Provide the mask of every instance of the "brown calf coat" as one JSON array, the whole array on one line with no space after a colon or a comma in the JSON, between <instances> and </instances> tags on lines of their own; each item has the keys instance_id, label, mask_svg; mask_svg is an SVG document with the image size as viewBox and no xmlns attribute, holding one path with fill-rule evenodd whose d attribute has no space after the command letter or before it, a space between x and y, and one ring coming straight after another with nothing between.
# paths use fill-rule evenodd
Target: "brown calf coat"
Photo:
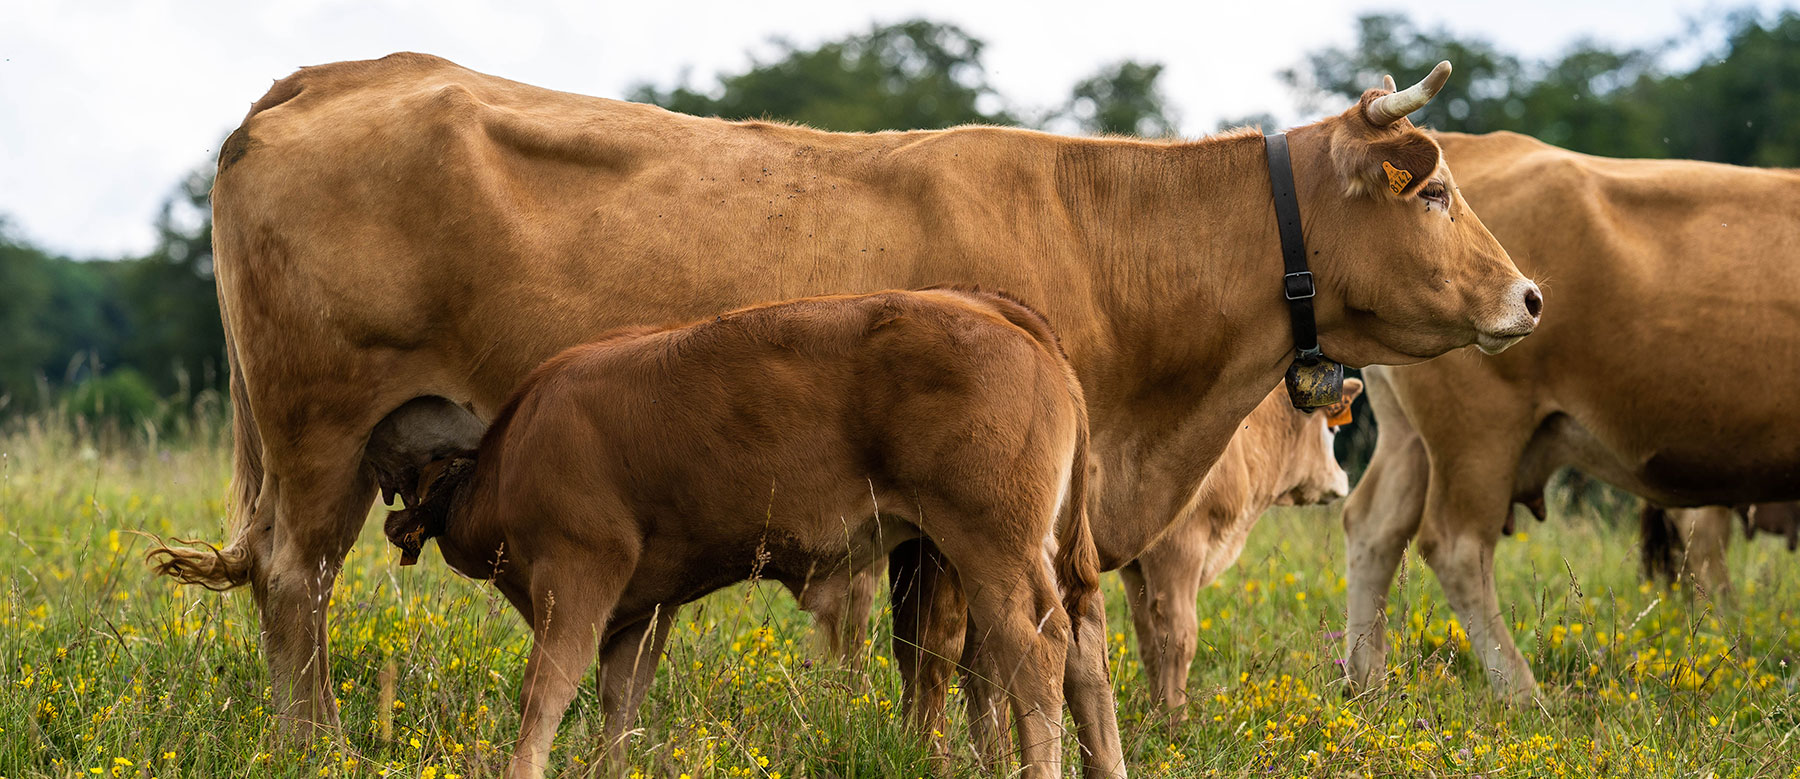
<instances>
[{"instance_id":1,"label":"brown calf coat","mask_svg":"<svg viewBox=\"0 0 1800 779\"><path fill-rule=\"evenodd\" d=\"M491 579L523 615L535 635L523 693L523 730L508 776L541 776L554 730L584 671L609 637L727 584L758 576L792 583L846 576L910 538L928 537L956 567L973 616L1011 697L1029 776L1059 776L1062 671L1070 627L1063 603L1076 610L1096 598L1098 573L1085 510L1086 417L1081 391L1047 324L1034 311L1001 296L942 290L815 298L741 310L679 329L634 329L561 353L530 374L482 440L477 454L423 464L413 507L389 517L390 538L413 550L420 535L436 535L446 563L468 575ZM658 658L652 654L602 671L648 681ZM639 693L619 710L608 711L607 734L616 737L628 727Z\"/></svg>"}]
</instances>

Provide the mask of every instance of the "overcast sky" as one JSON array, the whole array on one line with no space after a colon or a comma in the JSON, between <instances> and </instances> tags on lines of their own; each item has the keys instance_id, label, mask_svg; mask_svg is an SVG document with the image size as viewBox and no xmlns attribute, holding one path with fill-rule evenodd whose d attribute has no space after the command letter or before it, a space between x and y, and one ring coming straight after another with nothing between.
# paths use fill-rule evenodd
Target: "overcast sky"
<instances>
[{"instance_id":1,"label":"overcast sky","mask_svg":"<svg viewBox=\"0 0 1800 779\"><path fill-rule=\"evenodd\" d=\"M637 81L672 82L686 69L703 86L715 73L740 69L776 35L806 45L916 15L956 23L988 44L984 57L992 81L1010 101L1044 108L1065 101L1071 84L1103 64L1126 57L1165 63L1164 87L1188 136L1209 133L1220 119L1268 111L1285 120L1300 118L1273 74L1316 47L1352 42L1355 16L1373 10L1400 10L1420 21L1490 38L1508 50L1531 56L1550 56L1583 37L1624 45L1656 42L1744 3L1712 0L1560 0L1341 2L1310 0L1154 3L1125 0L1071 3L958 0L916 0L875 4L836 0L789 2L582 2L567 0L0 0L0 210L27 239L73 256L111 256L148 250L156 209L182 175L203 162L270 82L305 64L377 57L402 49L434 53L482 71L561 90L618 98Z\"/></svg>"}]
</instances>

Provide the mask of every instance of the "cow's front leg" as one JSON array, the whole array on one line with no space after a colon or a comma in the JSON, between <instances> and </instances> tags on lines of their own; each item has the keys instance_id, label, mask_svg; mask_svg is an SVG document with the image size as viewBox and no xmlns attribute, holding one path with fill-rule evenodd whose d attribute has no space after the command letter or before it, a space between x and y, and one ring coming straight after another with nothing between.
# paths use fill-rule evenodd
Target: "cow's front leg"
<instances>
[{"instance_id":1,"label":"cow's front leg","mask_svg":"<svg viewBox=\"0 0 1800 779\"><path fill-rule=\"evenodd\" d=\"M1393 393L1379 372L1365 372L1371 401L1382 424L1377 446L1366 472L1345 503L1343 514L1347 568L1347 624L1345 632L1347 693L1356 695L1383 684L1387 676L1387 603L1393 580L1406 548L1416 534L1424 511L1425 493L1430 476L1428 458L1422 441L1394 400Z\"/></svg>"},{"instance_id":2,"label":"cow's front leg","mask_svg":"<svg viewBox=\"0 0 1800 779\"><path fill-rule=\"evenodd\" d=\"M894 628L893 649L903 682L903 710L912 727L931 742L935 754L947 758L946 741L932 734L942 734L947 726L944 715L949 681L962 652L968 609L956 576L934 544L924 539L902 543L890 556L891 597L893 601Z\"/></svg>"},{"instance_id":3,"label":"cow's front leg","mask_svg":"<svg viewBox=\"0 0 1800 779\"><path fill-rule=\"evenodd\" d=\"M1434 468L1419 537L1420 553L1432 568L1499 696L1514 701L1530 699L1537 692L1534 675L1514 642L1509 626L1498 604L1493 562L1495 547L1511 507L1510 481L1492 478L1496 463L1471 457L1468 468L1440 471ZM1499 462L1516 462L1516 456Z\"/></svg>"}]
</instances>

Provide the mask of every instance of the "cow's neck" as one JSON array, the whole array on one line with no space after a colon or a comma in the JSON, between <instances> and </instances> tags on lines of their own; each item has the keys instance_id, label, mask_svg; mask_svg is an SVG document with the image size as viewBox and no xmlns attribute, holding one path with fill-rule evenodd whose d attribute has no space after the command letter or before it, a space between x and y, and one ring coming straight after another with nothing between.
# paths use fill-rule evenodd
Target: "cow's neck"
<instances>
[{"instance_id":1,"label":"cow's neck","mask_svg":"<svg viewBox=\"0 0 1800 779\"><path fill-rule=\"evenodd\" d=\"M1238 134L1187 145L1097 145L1102 153L1059 167L1059 187L1095 273L1093 288L1112 330L1087 361L1097 463L1102 471L1094 530L1103 560L1110 568L1131 559L1188 509L1203 478L1244 418L1279 381L1292 355L1292 335L1281 290L1282 266L1261 137ZM1307 159L1296 147L1296 161Z\"/></svg>"}]
</instances>

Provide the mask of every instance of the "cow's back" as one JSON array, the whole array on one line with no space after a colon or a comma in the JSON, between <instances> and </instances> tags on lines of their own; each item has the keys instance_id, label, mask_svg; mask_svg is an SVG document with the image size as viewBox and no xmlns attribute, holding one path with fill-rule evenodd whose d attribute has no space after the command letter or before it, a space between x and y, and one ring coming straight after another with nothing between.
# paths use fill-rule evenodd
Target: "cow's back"
<instances>
[{"instance_id":1,"label":"cow's back","mask_svg":"<svg viewBox=\"0 0 1800 779\"><path fill-rule=\"evenodd\" d=\"M1051 316L1078 335L1090 331L1094 313L1080 296L1076 257L1006 239L1021 230L1041 238L1067 228L1048 211L1027 218L1019 209L1047 201L1054 138L994 128L871 134L824 133L785 125L688 117L649 106L551 91L481 74L427 55L402 55L305 69L276 84L225 146L215 195L220 287L230 326L244 334L246 374L299 384L310 381L270 354L271 331L286 334L285 353L349 352L372 365L330 360L306 365L310 372L382 382L403 374L419 381L411 390L470 400L489 415L530 368L560 349L624 324L681 321L763 300L962 281L1015 290L1052 308ZM971 209L971 191L990 192L1003 181L1018 197ZM1038 294L1049 277L1064 285L1053 295Z\"/></svg>"},{"instance_id":2,"label":"cow's back","mask_svg":"<svg viewBox=\"0 0 1800 779\"><path fill-rule=\"evenodd\" d=\"M1791 171L1754 169L1688 161L1619 160L1580 155L1511 133L1475 136L1446 133L1439 137L1463 193L1524 272L1538 280L1555 308L1532 338L1497 358L1445 358L1393 372L1428 439L1444 440L1472 424L1503 395L1553 421L1538 436L1600 476L1665 499L1692 501L1708 495L1770 495L1800 491L1800 437L1767 435L1770 429L1800 429L1800 397L1789 391L1800 352L1800 219L1800 176Z\"/></svg>"}]
</instances>

